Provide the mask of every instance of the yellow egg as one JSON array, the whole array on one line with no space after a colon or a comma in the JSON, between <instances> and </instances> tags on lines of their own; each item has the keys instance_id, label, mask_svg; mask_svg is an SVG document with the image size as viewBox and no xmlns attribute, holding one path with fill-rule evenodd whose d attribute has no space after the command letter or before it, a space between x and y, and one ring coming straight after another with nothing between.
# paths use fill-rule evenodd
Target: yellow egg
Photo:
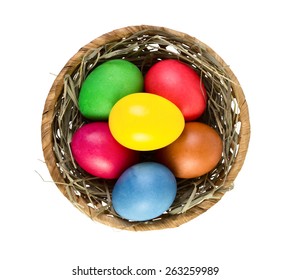
<instances>
[{"instance_id":1,"label":"yellow egg","mask_svg":"<svg viewBox=\"0 0 291 280\"><path fill-rule=\"evenodd\" d=\"M110 130L114 138L121 144L126 147L134 150L147 151L158 149L167 146L178 138L184 129L185 123L183 114L175 104L163 97L154 94L144 93L135 93L126 96L119 100L113 107L109 116L109 124Z\"/></svg>"}]
</instances>

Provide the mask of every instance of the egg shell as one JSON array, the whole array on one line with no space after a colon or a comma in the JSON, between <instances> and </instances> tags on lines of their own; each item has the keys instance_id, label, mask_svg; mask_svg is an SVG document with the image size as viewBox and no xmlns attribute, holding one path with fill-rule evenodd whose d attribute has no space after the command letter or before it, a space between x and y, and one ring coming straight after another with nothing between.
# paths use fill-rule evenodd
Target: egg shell
<instances>
[{"instance_id":1,"label":"egg shell","mask_svg":"<svg viewBox=\"0 0 291 280\"><path fill-rule=\"evenodd\" d=\"M176 179L170 170L163 165L153 162L144 162L135 165L129 168L120 176L115 185L112 192L112 204L115 211L122 217L128 220L139 221L144 221L156 218L166 211L170 207L174 200L176 195L177 189Z\"/></svg>"},{"instance_id":2,"label":"egg shell","mask_svg":"<svg viewBox=\"0 0 291 280\"><path fill-rule=\"evenodd\" d=\"M175 59L167 59L158 62L151 67L145 75L144 82L145 91L151 93L157 94L166 98L178 106L182 112L186 121L195 120L202 115L206 108L207 100L207 94L204 85L195 70L188 65Z\"/></svg>"},{"instance_id":3,"label":"egg shell","mask_svg":"<svg viewBox=\"0 0 291 280\"><path fill-rule=\"evenodd\" d=\"M145 93L134 93L124 97L117 102L112 109L109 116L109 126L112 134L118 142L128 148L143 151L149 151L161 148L171 143L179 137L183 130L185 123L184 117L178 107L168 100L158 95Z\"/></svg>"},{"instance_id":4,"label":"egg shell","mask_svg":"<svg viewBox=\"0 0 291 280\"><path fill-rule=\"evenodd\" d=\"M71 148L73 157L80 167L92 175L102 178L109 179L114 179L119 177L123 171L127 169L130 166L139 162L139 153L135 151L128 149L121 145L114 139L109 130L108 123L104 122L92 122L84 125L76 131L73 135L71 143Z\"/></svg>"},{"instance_id":5,"label":"egg shell","mask_svg":"<svg viewBox=\"0 0 291 280\"><path fill-rule=\"evenodd\" d=\"M201 176L212 170L218 163L222 157L223 143L218 133L213 128L206 124L198 122L187 122L183 132L177 140L165 148L156 151L155 157L157 161L167 166L174 174L177 178L193 178Z\"/></svg>"},{"instance_id":6,"label":"egg shell","mask_svg":"<svg viewBox=\"0 0 291 280\"><path fill-rule=\"evenodd\" d=\"M97 121L100 120L107 120L111 109L116 102L121 98L127 95L135 92L139 92L143 90L143 75L137 66L130 62L122 59L112 59L114 60L109 60L98 66L91 72L84 81L81 87L78 102L80 111L83 116L88 119Z\"/></svg>"}]
</instances>

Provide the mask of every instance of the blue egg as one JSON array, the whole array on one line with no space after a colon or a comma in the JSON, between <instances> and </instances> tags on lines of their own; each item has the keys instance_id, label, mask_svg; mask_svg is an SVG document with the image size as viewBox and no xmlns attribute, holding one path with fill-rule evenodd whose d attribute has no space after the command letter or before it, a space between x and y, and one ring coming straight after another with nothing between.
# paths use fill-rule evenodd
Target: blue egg
<instances>
[{"instance_id":1,"label":"blue egg","mask_svg":"<svg viewBox=\"0 0 291 280\"><path fill-rule=\"evenodd\" d=\"M177 190L177 186L176 179L172 172L165 166L161 164L153 162L143 162L132 166L122 173L115 185L112 192L112 204L115 211L122 217L128 220L137 221L143 221L150 220L159 216L167 210L168 210L175 198Z\"/></svg>"}]
</instances>

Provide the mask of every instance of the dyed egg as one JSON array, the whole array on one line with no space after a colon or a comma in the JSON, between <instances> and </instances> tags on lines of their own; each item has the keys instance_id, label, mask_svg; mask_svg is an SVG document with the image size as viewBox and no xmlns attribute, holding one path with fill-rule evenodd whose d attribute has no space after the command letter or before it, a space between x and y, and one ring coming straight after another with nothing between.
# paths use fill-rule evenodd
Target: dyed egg
<instances>
[{"instance_id":1,"label":"dyed egg","mask_svg":"<svg viewBox=\"0 0 291 280\"><path fill-rule=\"evenodd\" d=\"M118 100L128 94L141 91L143 90L143 75L136 65L128 61L121 59L113 59L102 64L95 68L87 77L84 81L80 90L79 99L78 98L79 109L82 115L88 119L93 120L107 120L111 109Z\"/></svg>"},{"instance_id":2,"label":"dyed egg","mask_svg":"<svg viewBox=\"0 0 291 280\"><path fill-rule=\"evenodd\" d=\"M107 123L105 122L92 122L94 123L85 124L75 132L72 138L71 145L72 154L75 160L79 165L79 166L92 175L102 178L109 179L118 178L122 172L130 166L137 163L139 160L139 156L138 152L126 148L118 143L112 136Z\"/></svg>"},{"instance_id":3,"label":"dyed egg","mask_svg":"<svg viewBox=\"0 0 291 280\"><path fill-rule=\"evenodd\" d=\"M168 146L157 151L155 156L156 156L157 161L165 165L173 172L176 177L183 178L192 178L201 176L212 170L219 162L222 156L223 144L221 139L217 132L211 127L203 123L195 122L188 122L185 126L184 130L180 137L174 142Z\"/></svg>"},{"instance_id":4,"label":"dyed egg","mask_svg":"<svg viewBox=\"0 0 291 280\"><path fill-rule=\"evenodd\" d=\"M206 109L207 97L205 88L198 74L189 66L177 60L171 59L163 60L153 65L146 74L144 80L146 92L157 94L166 98L178 106L182 112L186 121L194 120L201 116Z\"/></svg>"},{"instance_id":5,"label":"dyed egg","mask_svg":"<svg viewBox=\"0 0 291 280\"><path fill-rule=\"evenodd\" d=\"M177 139L182 132L185 124L185 122L182 114L178 107L168 100L160 96L146 93L134 93L119 100L112 109L109 116L109 126L112 134L117 141L124 146L131 149L143 151L148 151L164 147Z\"/></svg>"},{"instance_id":6,"label":"dyed egg","mask_svg":"<svg viewBox=\"0 0 291 280\"><path fill-rule=\"evenodd\" d=\"M138 221L146 221L157 217L169 209L175 198L177 190L176 179L170 170L163 165L153 162L144 162L135 165L129 168L120 176L115 185L112 192L112 204L115 211L122 217L129 220Z\"/></svg>"}]
</instances>

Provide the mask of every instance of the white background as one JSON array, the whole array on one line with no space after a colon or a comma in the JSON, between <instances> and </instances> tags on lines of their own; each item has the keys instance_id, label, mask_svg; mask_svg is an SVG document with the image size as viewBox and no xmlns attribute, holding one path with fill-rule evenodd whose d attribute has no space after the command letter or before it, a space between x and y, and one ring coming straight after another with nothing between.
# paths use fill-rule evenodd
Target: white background
<instances>
[{"instance_id":1,"label":"white background","mask_svg":"<svg viewBox=\"0 0 291 280\"><path fill-rule=\"evenodd\" d=\"M173 1L112 1L71 1L1 1L0 7L1 49L0 72L1 85L0 118L1 122L0 155L1 162L0 223L0 279L6 279L169 279L290 279L290 254L291 250L290 209L291 190L290 177L290 78L291 54L290 28L291 24L289 2L281 0L273 1L189 1L185 0ZM40 131L42 112L45 100L54 79L64 65L81 47L102 34L122 26L148 24L168 27L194 36L210 46L228 63L242 85L249 106L252 131L248 155L242 170L236 180L234 190L226 194L223 199L206 213L176 229L146 232L131 232L118 230L93 222L70 204L52 183L43 182L37 172L46 180L51 180L43 160ZM130 266L134 268L155 268L164 270L166 266L220 266L219 275L210 277L171 276L140 277L72 276L72 269L79 265L85 268L92 266L103 268Z\"/></svg>"}]
</instances>

